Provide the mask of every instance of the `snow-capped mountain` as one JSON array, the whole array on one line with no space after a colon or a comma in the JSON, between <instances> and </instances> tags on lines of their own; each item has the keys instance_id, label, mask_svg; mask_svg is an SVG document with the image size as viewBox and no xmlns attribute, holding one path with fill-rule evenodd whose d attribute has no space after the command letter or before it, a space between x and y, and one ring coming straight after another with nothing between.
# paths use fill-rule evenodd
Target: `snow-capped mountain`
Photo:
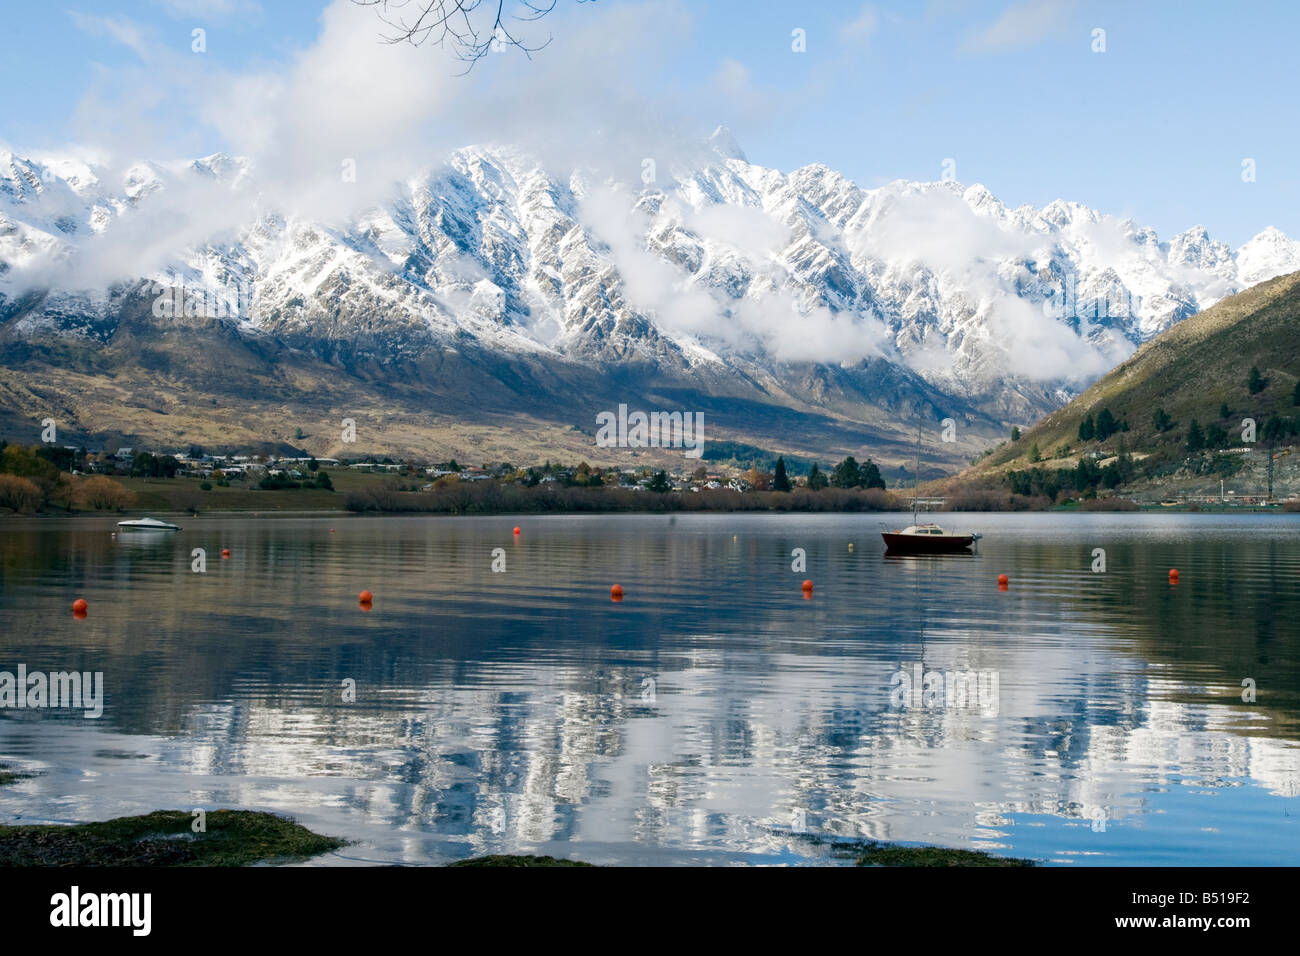
<instances>
[{"instance_id":1,"label":"snow-capped mountain","mask_svg":"<svg viewBox=\"0 0 1300 956\"><path fill-rule=\"evenodd\" d=\"M1235 252L1198 225L1163 242L1152 230L1067 201L1008 209L984 186L900 181L866 190L820 164L785 173L750 163L729 133L720 129L695 158L658 166L649 159L631 180L593 169L553 171L539 158L509 147L467 147L400 184L359 213L328 217L297 214L262 194L250 163L221 154L185 163L139 163L119 172L67 157L36 160L0 151L0 332L7 344L61 341L92 349L109 342L167 287L185 286L182 314L217 322L251 340L268 338L354 372L410 379L431 356L470 355L489 378L505 374L493 362L595 368L609 381L649 381L902 433L916 416L956 416L989 434L1058 406L1168 326L1251 284L1300 268L1300 244L1270 227Z\"/></svg>"}]
</instances>

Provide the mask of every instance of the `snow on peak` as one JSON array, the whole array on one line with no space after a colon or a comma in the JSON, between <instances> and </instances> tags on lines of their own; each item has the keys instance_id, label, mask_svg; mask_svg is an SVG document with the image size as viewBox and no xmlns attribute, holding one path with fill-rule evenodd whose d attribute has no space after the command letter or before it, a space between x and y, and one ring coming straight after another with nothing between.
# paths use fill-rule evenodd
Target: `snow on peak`
<instances>
[{"instance_id":1,"label":"snow on peak","mask_svg":"<svg viewBox=\"0 0 1300 956\"><path fill-rule=\"evenodd\" d=\"M1269 226L1239 248L1236 255L1237 270L1239 281L1246 284L1254 284L1281 275L1300 270L1300 243L1290 238L1275 227Z\"/></svg>"},{"instance_id":2,"label":"snow on peak","mask_svg":"<svg viewBox=\"0 0 1300 956\"><path fill-rule=\"evenodd\" d=\"M1080 384L1108 370L1142 342L1178 321L1255 282L1300 269L1300 244L1270 226L1235 253L1199 224L1162 244L1152 229L1066 200L1009 210L984 184L896 181L868 191L822 163L784 172L749 163L729 130L720 126L687 165L648 191L611 188L609 173L593 167L550 171L542 159L510 146L465 146L397 185L389 198L330 229L308 220L285 223L273 198L259 204L256 221L235 223L228 242L180 232L173 248L160 239L158 257L206 282L247 281L261 304L249 327L303 335L304 314L329 315L330 336L380 336L394 348L419 349L425 335L444 342L468 336L493 349L558 349L585 359L637 354L665 360L694 348L740 363L837 360L874 348L951 395L984 396L998 409L1014 381ZM221 153L188 161L77 169L33 163L0 151L0 206L18 228L0 232L0 270L45 257L73 263L65 282L94 283L84 263L115 243L86 240L101 233L110 237L145 203L166 212L167 189L192 187L195 176L233 187L257 177L249 161ZM1017 392L1029 405L1012 409L1022 419L1046 408Z\"/></svg>"},{"instance_id":3,"label":"snow on peak","mask_svg":"<svg viewBox=\"0 0 1300 956\"><path fill-rule=\"evenodd\" d=\"M1078 223L1093 223L1099 220L1100 216L1096 211L1085 205L1077 202L1057 199L1042 208L1038 215L1043 221L1059 228Z\"/></svg>"},{"instance_id":4,"label":"snow on peak","mask_svg":"<svg viewBox=\"0 0 1300 956\"><path fill-rule=\"evenodd\" d=\"M1228 266L1231 273L1232 254L1229 246L1221 240L1212 240L1205 226L1198 224L1169 239L1168 256L1171 265L1187 265L1212 271L1219 271L1221 267Z\"/></svg>"},{"instance_id":5,"label":"snow on peak","mask_svg":"<svg viewBox=\"0 0 1300 956\"><path fill-rule=\"evenodd\" d=\"M713 151L724 159L731 159L748 162L747 158L730 129L723 125L719 125L710 136L708 142Z\"/></svg>"},{"instance_id":6,"label":"snow on peak","mask_svg":"<svg viewBox=\"0 0 1300 956\"><path fill-rule=\"evenodd\" d=\"M190 171L220 183L236 186L242 184L249 172L250 163L242 157L233 157L223 152L218 152L208 156L196 159L188 163L185 168Z\"/></svg>"},{"instance_id":7,"label":"snow on peak","mask_svg":"<svg viewBox=\"0 0 1300 956\"><path fill-rule=\"evenodd\" d=\"M963 194L962 198L976 213L1002 218L1006 215L1006 207L984 184L975 184L968 188Z\"/></svg>"}]
</instances>

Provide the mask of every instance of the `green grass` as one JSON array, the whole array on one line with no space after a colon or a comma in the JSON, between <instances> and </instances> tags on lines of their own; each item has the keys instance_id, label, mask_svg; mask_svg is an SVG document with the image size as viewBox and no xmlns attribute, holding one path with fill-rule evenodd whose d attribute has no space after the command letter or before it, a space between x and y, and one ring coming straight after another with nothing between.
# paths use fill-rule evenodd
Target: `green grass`
<instances>
[{"instance_id":1,"label":"green grass","mask_svg":"<svg viewBox=\"0 0 1300 956\"><path fill-rule=\"evenodd\" d=\"M242 511L344 511L347 492L380 486L392 476L337 468L328 470L335 492L314 489L288 489L269 491L258 489L255 482L234 482L228 487L215 486L209 491L202 491L199 486L203 478L135 478L117 477L113 478L136 494L136 503L130 510L134 512L179 512L184 510L179 497L198 495L200 513Z\"/></svg>"},{"instance_id":2,"label":"green grass","mask_svg":"<svg viewBox=\"0 0 1300 956\"><path fill-rule=\"evenodd\" d=\"M31 866L241 866L259 862L300 860L340 848L346 841L318 835L283 817L264 812L217 810L206 815L206 833L192 833L193 816L187 811L159 811L146 815L69 826L47 825L0 826L0 867Z\"/></svg>"}]
</instances>

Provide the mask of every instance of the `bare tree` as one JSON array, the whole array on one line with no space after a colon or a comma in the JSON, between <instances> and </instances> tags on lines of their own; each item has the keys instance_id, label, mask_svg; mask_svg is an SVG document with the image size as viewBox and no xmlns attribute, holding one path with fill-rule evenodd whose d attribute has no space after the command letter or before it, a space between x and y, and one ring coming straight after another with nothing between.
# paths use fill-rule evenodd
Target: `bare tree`
<instances>
[{"instance_id":1,"label":"bare tree","mask_svg":"<svg viewBox=\"0 0 1300 956\"><path fill-rule=\"evenodd\" d=\"M524 23L538 20L554 10L557 0L406 0L352 0L359 5L379 8L379 17L392 31L382 39L390 43L407 43L418 46L428 42L449 50L457 58L467 63L466 71L495 48L515 47L530 57L549 43L551 38L536 46L529 46L511 30L510 23ZM595 0L575 0L580 4Z\"/></svg>"},{"instance_id":2,"label":"bare tree","mask_svg":"<svg viewBox=\"0 0 1300 956\"><path fill-rule=\"evenodd\" d=\"M80 503L98 510L122 510L135 503L136 494L117 482L104 476L96 476L87 479L80 484L76 498Z\"/></svg>"},{"instance_id":3,"label":"bare tree","mask_svg":"<svg viewBox=\"0 0 1300 956\"><path fill-rule=\"evenodd\" d=\"M0 474L0 508L7 507L20 514L33 513L39 509L43 500L41 489L34 482L22 477Z\"/></svg>"}]
</instances>

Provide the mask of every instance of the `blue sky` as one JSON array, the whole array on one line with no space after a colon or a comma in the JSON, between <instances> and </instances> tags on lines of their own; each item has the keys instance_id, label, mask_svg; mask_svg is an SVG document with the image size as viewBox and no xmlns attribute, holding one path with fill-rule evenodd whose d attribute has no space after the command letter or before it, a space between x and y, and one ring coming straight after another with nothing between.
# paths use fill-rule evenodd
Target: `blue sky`
<instances>
[{"instance_id":1,"label":"blue sky","mask_svg":"<svg viewBox=\"0 0 1300 956\"><path fill-rule=\"evenodd\" d=\"M1300 32L1300 6L1267 4L1002 2L860 3L649 2L559 0L555 13L530 29L555 39L530 62L512 52L461 77L446 56L429 47L400 51L377 42L383 26L370 11L333 9L334 40L322 39L325 3L300 0L143 0L133 4L72 0L52 4L6 3L0 72L0 141L21 152L105 143L118 158L172 158L215 151L294 148L296 157L336 148L331 132L364 139L392 155L485 135L508 141L515 126L549 124L554 132L584 125L633 138L644 117L687 137L706 135L715 123L729 125L751 160L784 170L819 161L870 187L896 178L938 180L948 158L963 183L982 182L1010 206L1069 198L1155 227L1163 239L1198 222L1235 247L1269 224L1299 237L1300 86L1292 75L1294 37ZM284 105L259 104L261 90L306 87L339 74L342 103L306 117ZM401 57L407 71L382 76L383 87L365 88L379 57ZM535 93L527 109L509 110L511 83ZM193 28L204 28L208 50L200 57L190 50ZM805 31L806 53L791 51L794 29ZM1256 181L1242 182L1242 162L1254 160ZM375 125L401 126L404 136L389 139ZM1105 52L1094 52L1096 28L1105 30ZM358 49L366 59L346 72Z\"/></svg>"}]
</instances>

